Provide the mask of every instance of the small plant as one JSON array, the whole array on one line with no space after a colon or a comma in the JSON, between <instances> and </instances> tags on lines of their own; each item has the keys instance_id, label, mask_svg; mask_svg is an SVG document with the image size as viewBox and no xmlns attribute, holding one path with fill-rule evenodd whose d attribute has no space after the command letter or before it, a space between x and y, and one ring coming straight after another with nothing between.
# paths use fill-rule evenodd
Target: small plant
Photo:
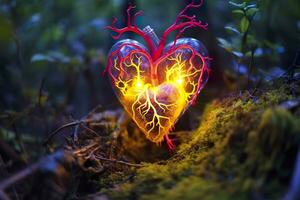
<instances>
[{"instance_id":1,"label":"small plant","mask_svg":"<svg viewBox=\"0 0 300 200\"><path fill-rule=\"evenodd\" d=\"M252 27L253 21L255 16L259 10L258 5L254 3L250 4L245 2L241 3L236 3L229 0L229 4L235 8L231 12L236 15L238 20L232 25L225 26L225 28L230 34L230 39L218 38L219 45L226 50L231 53L234 57L238 67L238 74L246 70L242 70L239 68L247 66L245 64L248 60L248 83L250 77L253 65L254 59L255 54L260 53L256 51L258 48L258 42L255 36L252 31Z\"/></svg>"}]
</instances>

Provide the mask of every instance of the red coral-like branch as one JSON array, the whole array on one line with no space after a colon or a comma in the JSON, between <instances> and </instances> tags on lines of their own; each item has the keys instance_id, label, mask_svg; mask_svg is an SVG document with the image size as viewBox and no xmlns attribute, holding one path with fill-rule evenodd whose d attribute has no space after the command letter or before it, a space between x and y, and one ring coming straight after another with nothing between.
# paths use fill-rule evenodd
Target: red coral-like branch
<instances>
[{"instance_id":1,"label":"red coral-like branch","mask_svg":"<svg viewBox=\"0 0 300 200\"><path fill-rule=\"evenodd\" d=\"M132 17L130 13L133 8L136 8L133 6L129 6L127 10L127 26L123 28L117 28L115 25L117 21L117 18L114 18L111 26L107 26L104 28L111 30L116 33L118 34L111 37L116 40L120 38L125 32L133 32L140 36L144 39L148 46L152 56L153 53L154 55L155 47L150 37L143 32L142 30L137 27L136 22L137 17L143 14L143 12L142 11L138 11L138 12L134 14L133 19L133 24L131 24L131 17Z\"/></svg>"},{"instance_id":2,"label":"red coral-like branch","mask_svg":"<svg viewBox=\"0 0 300 200\"><path fill-rule=\"evenodd\" d=\"M169 34L174 31L178 31L174 41L174 46L177 40L182 34L185 30L189 28L196 27L202 28L206 30L208 25L205 23L200 22L202 21L197 21L195 15L189 16L185 14L188 9L201 7L203 3L203 0L200 0L200 4L195 4L193 1L184 8L178 15L174 23L167 29L163 33L160 39L159 45L157 49L150 37L137 27L136 22L137 17L143 14L143 12L139 11L133 15L133 22L131 25L131 11L135 6L129 6L127 10L127 26L123 28L117 28L115 25L118 19L114 18L111 26L106 26L107 29L111 30L117 34L112 36L116 40L120 38L125 32L133 32L142 37L145 41L150 51L153 61L157 60L161 56L164 47L166 43L166 40Z\"/></svg>"},{"instance_id":3,"label":"red coral-like branch","mask_svg":"<svg viewBox=\"0 0 300 200\"><path fill-rule=\"evenodd\" d=\"M206 23L202 23L201 21L197 21L195 15L191 16L186 15L185 12L190 9L193 8L197 8L202 6L203 2L203 0L201 0L199 4L195 4L194 1L193 1L184 8L178 15L175 21L168 29L164 31L160 39L160 42L156 52L153 58L155 60L160 57L160 55L162 52L166 42L167 36L172 32L177 30L178 32L175 38L174 43L175 44L177 39L179 38L186 29L194 27L198 27L207 30L208 24ZM183 20L188 20L186 21L181 21Z\"/></svg>"}]
</instances>

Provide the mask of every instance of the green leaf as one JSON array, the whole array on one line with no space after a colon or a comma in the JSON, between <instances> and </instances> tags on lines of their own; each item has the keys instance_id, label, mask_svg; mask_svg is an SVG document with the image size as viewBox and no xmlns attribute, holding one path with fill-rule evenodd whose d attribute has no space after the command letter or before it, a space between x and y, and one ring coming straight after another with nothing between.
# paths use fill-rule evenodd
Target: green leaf
<instances>
[{"instance_id":1,"label":"green leaf","mask_svg":"<svg viewBox=\"0 0 300 200\"><path fill-rule=\"evenodd\" d=\"M260 10L257 8L251 8L246 11L246 12L248 16L251 16Z\"/></svg>"},{"instance_id":2,"label":"green leaf","mask_svg":"<svg viewBox=\"0 0 300 200\"><path fill-rule=\"evenodd\" d=\"M226 39L222 38L217 38L218 42L219 42L219 46L220 46L225 49L229 51L231 51L232 47L230 43L230 41L229 43Z\"/></svg>"},{"instance_id":3,"label":"green leaf","mask_svg":"<svg viewBox=\"0 0 300 200\"><path fill-rule=\"evenodd\" d=\"M240 31L239 32L236 28L229 26L225 26L224 28L229 31L235 33L239 35L241 34Z\"/></svg>"},{"instance_id":4,"label":"green leaf","mask_svg":"<svg viewBox=\"0 0 300 200\"><path fill-rule=\"evenodd\" d=\"M47 55L38 53L38 54L33 55L31 58L31 62L37 62L41 61L54 62L62 63L66 64L71 62L70 61L71 59L67 56L66 56L60 52L54 51L50 52Z\"/></svg>"},{"instance_id":5,"label":"green leaf","mask_svg":"<svg viewBox=\"0 0 300 200\"><path fill-rule=\"evenodd\" d=\"M238 51L232 51L232 55L233 54L239 58L242 58L243 57L243 53Z\"/></svg>"},{"instance_id":6,"label":"green leaf","mask_svg":"<svg viewBox=\"0 0 300 200\"><path fill-rule=\"evenodd\" d=\"M69 63L71 59L69 58L71 57L66 56L62 53L57 51L51 51L53 52L49 52L48 55L50 57L57 62L62 63Z\"/></svg>"},{"instance_id":7,"label":"green leaf","mask_svg":"<svg viewBox=\"0 0 300 200\"><path fill-rule=\"evenodd\" d=\"M252 4L248 5L243 9L247 10L251 8L257 8L257 5L255 4Z\"/></svg>"},{"instance_id":8,"label":"green leaf","mask_svg":"<svg viewBox=\"0 0 300 200\"><path fill-rule=\"evenodd\" d=\"M251 57L252 56L252 52L251 51L247 51L245 54L246 57Z\"/></svg>"},{"instance_id":9,"label":"green leaf","mask_svg":"<svg viewBox=\"0 0 300 200\"><path fill-rule=\"evenodd\" d=\"M229 1L229 5L230 4L233 6L240 8L244 8L246 6L246 2L240 3L241 4L237 3L234 3L236 2Z\"/></svg>"},{"instance_id":10,"label":"green leaf","mask_svg":"<svg viewBox=\"0 0 300 200\"><path fill-rule=\"evenodd\" d=\"M37 62L42 61L53 62L54 60L50 57L48 55L40 54L36 54L31 57L31 62Z\"/></svg>"},{"instance_id":11,"label":"green leaf","mask_svg":"<svg viewBox=\"0 0 300 200\"><path fill-rule=\"evenodd\" d=\"M242 33L245 33L247 30L249 26L249 20L245 17L243 17L240 23L240 29Z\"/></svg>"},{"instance_id":12,"label":"green leaf","mask_svg":"<svg viewBox=\"0 0 300 200\"><path fill-rule=\"evenodd\" d=\"M233 10L232 13L237 14L245 15L243 14L245 14L243 10L237 9L235 10Z\"/></svg>"}]
</instances>

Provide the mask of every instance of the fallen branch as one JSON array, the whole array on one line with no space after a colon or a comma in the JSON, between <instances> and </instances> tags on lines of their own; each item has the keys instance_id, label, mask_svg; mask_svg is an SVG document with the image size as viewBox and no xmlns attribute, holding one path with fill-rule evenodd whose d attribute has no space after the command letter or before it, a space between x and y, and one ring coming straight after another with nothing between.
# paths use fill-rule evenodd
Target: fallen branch
<instances>
[{"instance_id":1,"label":"fallen branch","mask_svg":"<svg viewBox=\"0 0 300 200\"><path fill-rule=\"evenodd\" d=\"M42 158L37 162L31 165L20 171L8 178L0 182L0 199L9 199L7 195L4 192L6 189L27 177L31 175L32 175L38 171L42 171L51 172L55 173L58 166L62 164L62 163L71 162L71 153L63 150L60 150L52 154L48 155L43 158Z\"/></svg>"}]
</instances>

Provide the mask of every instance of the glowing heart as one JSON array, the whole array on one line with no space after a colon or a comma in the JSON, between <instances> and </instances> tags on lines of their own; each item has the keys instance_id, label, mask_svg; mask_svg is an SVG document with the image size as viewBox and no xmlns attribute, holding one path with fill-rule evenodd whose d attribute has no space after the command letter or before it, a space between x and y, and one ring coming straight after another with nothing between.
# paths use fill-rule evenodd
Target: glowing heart
<instances>
[{"instance_id":1,"label":"glowing heart","mask_svg":"<svg viewBox=\"0 0 300 200\"><path fill-rule=\"evenodd\" d=\"M119 38L125 31L132 31L142 36L148 45L149 50L137 41L127 39L117 42L110 50L106 71L111 79L113 87L120 101L126 110L139 127L145 134L147 138L156 143L161 142L169 132L183 112L195 101L197 96L207 81L209 73L209 61L206 49L200 41L190 38L182 38L178 39L180 34L187 28L193 26L199 26L206 29L206 26L194 20L194 17L189 17L189 21L185 22L179 22L179 19L163 33L161 40L158 39L153 30L148 27L143 30L138 29L135 24L130 25L130 11L132 7L128 8L128 22L127 27L120 29L115 28L115 25L107 27L119 34L114 38ZM175 41L165 46L166 37L170 32L179 29L179 33L176 37ZM180 14L177 18L188 15L182 15L188 8L200 6L190 3ZM139 14L138 12L135 17Z\"/></svg>"}]
</instances>

